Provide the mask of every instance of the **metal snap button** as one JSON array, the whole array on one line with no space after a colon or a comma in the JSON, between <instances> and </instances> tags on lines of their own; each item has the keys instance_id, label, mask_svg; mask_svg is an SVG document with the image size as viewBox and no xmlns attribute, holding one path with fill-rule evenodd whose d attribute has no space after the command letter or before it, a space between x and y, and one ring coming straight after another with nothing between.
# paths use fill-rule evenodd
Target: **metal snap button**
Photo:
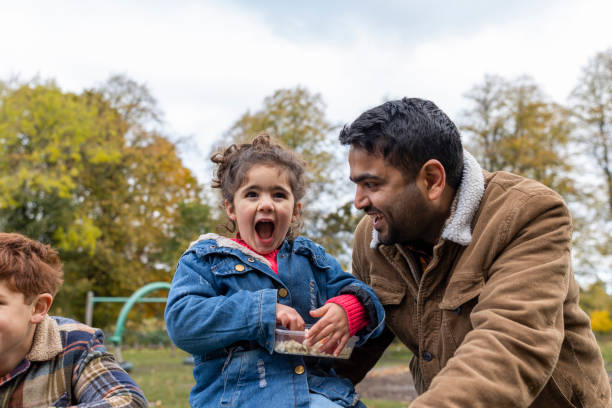
<instances>
[{"instance_id":1,"label":"metal snap button","mask_svg":"<svg viewBox=\"0 0 612 408\"><path fill-rule=\"evenodd\" d=\"M305 370L304 366L300 365L297 365L294 370L296 374L300 375L304 373L305 371Z\"/></svg>"},{"instance_id":2,"label":"metal snap button","mask_svg":"<svg viewBox=\"0 0 612 408\"><path fill-rule=\"evenodd\" d=\"M252 263L253 262L255 261L254 258L250 257L249 256L248 261Z\"/></svg>"},{"instance_id":3,"label":"metal snap button","mask_svg":"<svg viewBox=\"0 0 612 408\"><path fill-rule=\"evenodd\" d=\"M241 264L237 264L236 266L235 264L235 270L239 272L241 272L245 270L245 266Z\"/></svg>"},{"instance_id":4,"label":"metal snap button","mask_svg":"<svg viewBox=\"0 0 612 408\"><path fill-rule=\"evenodd\" d=\"M288 291L284 288L280 288L278 291L278 295L283 298L284 298L288 295Z\"/></svg>"}]
</instances>

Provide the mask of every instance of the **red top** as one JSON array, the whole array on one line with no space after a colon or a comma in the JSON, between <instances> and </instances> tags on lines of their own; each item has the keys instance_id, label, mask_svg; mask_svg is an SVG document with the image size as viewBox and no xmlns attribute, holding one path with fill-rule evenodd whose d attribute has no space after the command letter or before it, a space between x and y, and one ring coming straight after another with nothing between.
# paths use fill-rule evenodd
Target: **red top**
<instances>
[{"instance_id":1,"label":"red top","mask_svg":"<svg viewBox=\"0 0 612 408\"><path fill-rule=\"evenodd\" d=\"M278 255L279 250L277 249L267 254L263 254L256 251L248 245L245 241L241 239L239 233L236 238L232 238L232 241L236 242L245 247L258 254L262 256L269 261L272 270L278 275L277 253Z\"/></svg>"},{"instance_id":2,"label":"red top","mask_svg":"<svg viewBox=\"0 0 612 408\"><path fill-rule=\"evenodd\" d=\"M334 297L327 300L326 303L334 303L340 305L345 311L348 322L350 335L352 336L367 325L369 321L364 307L354 295L346 294ZM236 238L232 238L232 240L262 256L269 261L272 270L278 275L278 270L277 255L280 250L277 249L267 254L261 254L250 247L246 242L241 239L239 233Z\"/></svg>"}]
</instances>

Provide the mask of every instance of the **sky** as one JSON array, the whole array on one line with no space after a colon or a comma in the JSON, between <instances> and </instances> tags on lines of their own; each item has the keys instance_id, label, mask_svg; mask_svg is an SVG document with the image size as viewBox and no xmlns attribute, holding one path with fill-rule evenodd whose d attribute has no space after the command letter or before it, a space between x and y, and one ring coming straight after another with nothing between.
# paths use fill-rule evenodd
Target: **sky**
<instances>
[{"instance_id":1,"label":"sky","mask_svg":"<svg viewBox=\"0 0 612 408\"><path fill-rule=\"evenodd\" d=\"M193 143L182 153L185 163L202 180L209 179L205 164L211 148L243 113L260 109L264 98L278 89L302 86L321 95L327 106L327 118L335 124L349 123L365 110L387 100L405 96L431 99L456 121L470 104L463 95L490 73L510 78L529 74L551 99L563 104L580 77L581 70L596 53L612 47L612 1L606 0L426 1L312 1L307 2L226 0L222 1L174 1L148 0L114 1L18 1L0 0L0 81L14 77L52 79L64 90L76 92L102 84L111 74L123 74L148 87L164 113L164 131L176 138L190 137Z\"/></svg>"}]
</instances>

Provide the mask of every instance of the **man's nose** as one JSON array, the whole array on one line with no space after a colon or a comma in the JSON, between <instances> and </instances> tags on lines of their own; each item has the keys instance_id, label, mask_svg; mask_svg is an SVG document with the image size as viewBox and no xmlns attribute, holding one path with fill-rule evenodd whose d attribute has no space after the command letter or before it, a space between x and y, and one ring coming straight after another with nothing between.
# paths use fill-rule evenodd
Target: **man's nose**
<instances>
[{"instance_id":1,"label":"man's nose","mask_svg":"<svg viewBox=\"0 0 612 408\"><path fill-rule=\"evenodd\" d=\"M362 189L358 185L355 192L354 205L356 209L362 209L368 206L369 204L369 199L367 195L363 193Z\"/></svg>"}]
</instances>

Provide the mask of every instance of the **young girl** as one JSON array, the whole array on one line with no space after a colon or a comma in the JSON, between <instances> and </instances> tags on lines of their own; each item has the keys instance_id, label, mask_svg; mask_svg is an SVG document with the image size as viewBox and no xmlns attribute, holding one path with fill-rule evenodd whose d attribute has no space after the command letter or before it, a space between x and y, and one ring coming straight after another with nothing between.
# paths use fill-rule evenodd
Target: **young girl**
<instances>
[{"instance_id":1,"label":"young girl","mask_svg":"<svg viewBox=\"0 0 612 408\"><path fill-rule=\"evenodd\" d=\"M307 344L312 345L323 339L327 352L338 355L352 334L360 336L359 345L382 331L384 311L374 292L351 275L342 271L338 263L321 247L304 237L294 237L301 209L300 201L304 194L303 164L294 153L274 144L267 135L261 134L251 144L233 145L210 158L217 166L213 187L221 189L231 229L237 228L236 238L232 239L211 233L201 236L180 258L169 295L165 315L168 333L176 345L194 355L194 375L196 383L190 394L190 405L199 407L364 407L349 380L338 378L332 368L332 359L274 353L275 328L280 325L293 330L303 330L306 324L314 324L307 334Z\"/></svg>"}]
</instances>

